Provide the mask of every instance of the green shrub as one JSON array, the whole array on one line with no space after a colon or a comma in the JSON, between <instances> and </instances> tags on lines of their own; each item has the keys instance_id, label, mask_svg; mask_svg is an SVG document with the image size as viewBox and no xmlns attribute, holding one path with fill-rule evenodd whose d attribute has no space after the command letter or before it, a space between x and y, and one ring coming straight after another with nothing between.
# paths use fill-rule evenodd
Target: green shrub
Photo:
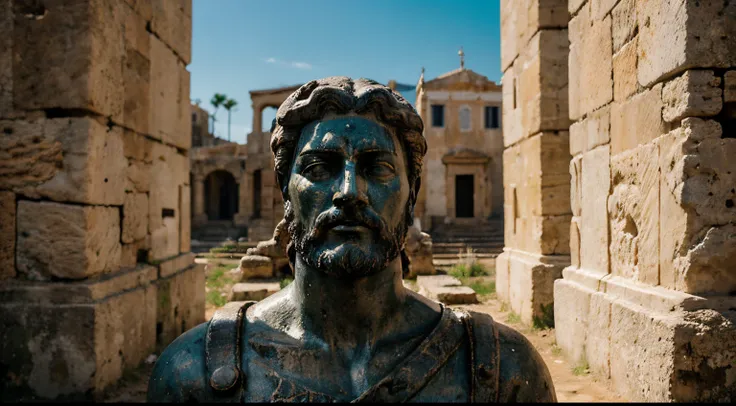
<instances>
[{"instance_id":1,"label":"green shrub","mask_svg":"<svg viewBox=\"0 0 736 406\"><path fill-rule=\"evenodd\" d=\"M478 263L473 263L469 265L467 264L461 263L452 266L449 273L452 276L459 278L475 277L480 276L484 276L489 275L484 267L484 266Z\"/></svg>"},{"instance_id":2,"label":"green shrub","mask_svg":"<svg viewBox=\"0 0 736 406\"><path fill-rule=\"evenodd\" d=\"M475 281L471 282L468 286L475 291L478 295L488 295L496 292L495 281L491 280L486 282L479 281Z\"/></svg>"},{"instance_id":3,"label":"green shrub","mask_svg":"<svg viewBox=\"0 0 736 406\"><path fill-rule=\"evenodd\" d=\"M506 322L514 324L521 322L521 320L520 315L519 315L512 311L508 314Z\"/></svg>"},{"instance_id":4,"label":"green shrub","mask_svg":"<svg viewBox=\"0 0 736 406\"><path fill-rule=\"evenodd\" d=\"M292 278L285 278L280 281L280 288L282 289L289 285L293 280Z\"/></svg>"},{"instance_id":5,"label":"green shrub","mask_svg":"<svg viewBox=\"0 0 736 406\"><path fill-rule=\"evenodd\" d=\"M217 290L212 290L207 293L206 298L206 302L217 307L223 307L227 302L227 298L221 294L221 292Z\"/></svg>"}]
</instances>

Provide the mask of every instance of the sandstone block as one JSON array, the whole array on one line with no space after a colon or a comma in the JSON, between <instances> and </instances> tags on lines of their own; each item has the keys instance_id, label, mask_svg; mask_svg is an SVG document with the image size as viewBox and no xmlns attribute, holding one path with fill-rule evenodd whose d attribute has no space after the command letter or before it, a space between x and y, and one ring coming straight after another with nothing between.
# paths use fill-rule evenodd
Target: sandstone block
<instances>
[{"instance_id":1,"label":"sandstone block","mask_svg":"<svg viewBox=\"0 0 736 406\"><path fill-rule=\"evenodd\" d=\"M496 257L495 269L496 271L496 292L499 299L505 302L510 302L509 283L509 275L510 267L509 260L510 254L508 250L503 250L505 251Z\"/></svg>"},{"instance_id":2,"label":"sandstone block","mask_svg":"<svg viewBox=\"0 0 736 406\"><path fill-rule=\"evenodd\" d=\"M97 274L115 271L119 268L121 251L120 242L120 220L119 209L110 207L69 205L47 202L20 201L18 205L17 218L17 244L16 265L19 272L29 279L40 280L48 280L52 278L83 279Z\"/></svg>"},{"instance_id":3,"label":"sandstone block","mask_svg":"<svg viewBox=\"0 0 736 406\"><path fill-rule=\"evenodd\" d=\"M540 253L544 255L570 255L569 225L571 220L571 215L560 215L558 216L548 216L541 218L541 235L539 236L540 242ZM532 237L536 239L539 234L535 233Z\"/></svg>"},{"instance_id":4,"label":"sandstone block","mask_svg":"<svg viewBox=\"0 0 736 406\"><path fill-rule=\"evenodd\" d=\"M611 101L613 97L611 17L595 22L591 26L587 23L590 18L588 8L584 6L580 13L571 20L569 31L570 37L569 66L569 113L571 119L576 120Z\"/></svg>"},{"instance_id":5,"label":"sandstone block","mask_svg":"<svg viewBox=\"0 0 736 406\"><path fill-rule=\"evenodd\" d=\"M163 261L159 265L159 278L166 278L192 266L194 264L195 254L191 253L185 253Z\"/></svg>"},{"instance_id":6,"label":"sandstone block","mask_svg":"<svg viewBox=\"0 0 736 406\"><path fill-rule=\"evenodd\" d=\"M726 103L736 102L736 70L732 70L724 73L724 95L723 93L724 100L722 100Z\"/></svg>"},{"instance_id":7,"label":"sandstone block","mask_svg":"<svg viewBox=\"0 0 736 406\"><path fill-rule=\"evenodd\" d=\"M622 0L612 9L612 28L613 52L615 53L635 36L638 31L636 9L636 0ZM636 47L634 47L632 52L636 53ZM614 70L615 68L615 60L614 62ZM634 80L637 80L635 75Z\"/></svg>"},{"instance_id":8,"label":"sandstone block","mask_svg":"<svg viewBox=\"0 0 736 406\"><path fill-rule=\"evenodd\" d=\"M142 135L130 130L126 129L123 134L123 155L127 158L147 163L151 163L153 159L153 146L155 142L148 139Z\"/></svg>"},{"instance_id":9,"label":"sandstone block","mask_svg":"<svg viewBox=\"0 0 736 406\"><path fill-rule=\"evenodd\" d=\"M580 247L581 243L580 238L580 217L576 216L572 218L570 225L570 251L571 265L575 268L580 268Z\"/></svg>"},{"instance_id":10,"label":"sandstone block","mask_svg":"<svg viewBox=\"0 0 736 406\"><path fill-rule=\"evenodd\" d=\"M150 191L151 173L151 165L140 161L130 160L129 161L124 173L126 184L125 189L126 193L134 192L145 193Z\"/></svg>"},{"instance_id":11,"label":"sandstone block","mask_svg":"<svg viewBox=\"0 0 736 406\"><path fill-rule=\"evenodd\" d=\"M151 153L153 160L150 171L149 214L149 230L152 240L152 256L156 259L167 258L178 254L180 250L180 241L181 213L179 209L179 186L184 184L186 178L188 184L189 162L185 157L177 153L175 148L158 143L153 143Z\"/></svg>"},{"instance_id":12,"label":"sandstone block","mask_svg":"<svg viewBox=\"0 0 736 406\"><path fill-rule=\"evenodd\" d=\"M663 115L664 120L670 122L678 121L685 117L700 116L712 116L720 112L722 105L721 79L715 76L712 70L688 70L683 75L668 82L663 88L662 97L664 106Z\"/></svg>"},{"instance_id":13,"label":"sandstone block","mask_svg":"<svg viewBox=\"0 0 736 406\"><path fill-rule=\"evenodd\" d=\"M15 1L15 16L13 28L14 55L13 74L13 99L16 106L23 109L85 109L107 117L118 123L122 123L123 107L123 60L125 53L123 30L124 22L124 4L118 1L105 0L101 1L79 1L72 4L61 2L44 3L45 11L43 18L25 18L24 3Z\"/></svg>"},{"instance_id":14,"label":"sandstone block","mask_svg":"<svg viewBox=\"0 0 736 406\"><path fill-rule=\"evenodd\" d=\"M151 25L152 31L158 35L176 54L178 58L182 60L184 64L189 64L191 57L191 37L192 17L191 12L192 4L192 0L152 0L151 5L152 12Z\"/></svg>"},{"instance_id":15,"label":"sandstone block","mask_svg":"<svg viewBox=\"0 0 736 406\"><path fill-rule=\"evenodd\" d=\"M518 2L512 1L501 1L500 8L501 32L502 38L501 45L501 67L502 71L506 71L511 65L519 53L517 36Z\"/></svg>"},{"instance_id":16,"label":"sandstone block","mask_svg":"<svg viewBox=\"0 0 736 406\"><path fill-rule=\"evenodd\" d=\"M0 3L0 118L10 117L14 111L13 102L13 23L14 19L13 8L13 2L10 0L2 0Z\"/></svg>"},{"instance_id":17,"label":"sandstone block","mask_svg":"<svg viewBox=\"0 0 736 406\"><path fill-rule=\"evenodd\" d=\"M583 152L591 150L601 145L607 144L610 140L610 108L607 106L590 113L585 119L572 124L570 127L570 153L574 155Z\"/></svg>"},{"instance_id":18,"label":"sandstone block","mask_svg":"<svg viewBox=\"0 0 736 406\"><path fill-rule=\"evenodd\" d=\"M591 0L591 17L597 20L602 20L613 8L618 2L618 0Z\"/></svg>"},{"instance_id":19,"label":"sandstone block","mask_svg":"<svg viewBox=\"0 0 736 406\"><path fill-rule=\"evenodd\" d=\"M146 134L150 133L149 124L150 96L150 35L146 29L146 20L132 10L127 10L125 28L125 60L123 68L124 88L123 121L126 126L138 132Z\"/></svg>"},{"instance_id":20,"label":"sandstone block","mask_svg":"<svg viewBox=\"0 0 736 406\"><path fill-rule=\"evenodd\" d=\"M557 279L554 283L554 295L555 337L557 345L562 349L567 359L575 366L583 364L587 361L586 344L588 333L590 302L591 296L594 292L579 285L563 279Z\"/></svg>"},{"instance_id":21,"label":"sandstone block","mask_svg":"<svg viewBox=\"0 0 736 406\"><path fill-rule=\"evenodd\" d=\"M509 303L512 309L520 315L522 322L542 326L554 326L553 311L553 299L554 281L562 276L562 269L569 264L569 256L544 256L529 254L514 250L509 253Z\"/></svg>"},{"instance_id":22,"label":"sandstone block","mask_svg":"<svg viewBox=\"0 0 736 406\"><path fill-rule=\"evenodd\" d=\"M504 74L502 80L502 94L503 100L511 101L502 104L502 124L503 130L504 146L508 147L518 142L524 136L522 124L522 110L519 104L514 102L517 98L517 88L518 86L515 68L510 68ZM429 161L426 165L431 165Z\"/></svg>"},{"instance_id":23,"label":"sandstone block","mask_svg":"<svg viewBox=\"0 0 736 406\"><path fill-rule=\"evenodd\" d=\"M238 283L233 286L230 294L229 301L260 301L273 294L278 292L281 288L279 282L275 282L271 283Z\"/></svg>"},{"instance_id":24,"label":"sandstone block","mask_svg":"<svg viewBox=\"0 0 736 406\"><path fill-rule=\"evenodd\" d=\"M15 277L16 273L15 267L16 213L16 197L14 193L6 191L0 191L0 280L11 278Z\"/></svg>"},{"instance_id":25,"label":"sandstone block","mask_svg":"<svg viewBox=\"0 0 736 406\"><path fill-rule=\"evenodd\" d=\"M610 345L610 338L611 334L610 323L610 310L611 306L610 302L602 292L595 292L590 297L590 306L587 314L588 320L585 350L586 358L591 369L599 375L601 375L605 378L610 378L610 371L609 360L611 356Z\"/></svg>"},{"instance_id":26,"label":"sandstone block","mask_svg":"<svg viewBox=\"0 0 736 406\"><path fill-rule=\"evenodd\" d=\"M637 39L635 38L624 46L613 56L613 72L614 100L618 102L623 102L638 90L637 73Z\"/></svg>"},{"instance_id":27,"label":"sandstone block","mask_svg":"<svg viewBox=\"0 0 736 406\"><path fill-rule=\"evenodd\" d=\"M149 256L151 245L151 240L150 235L146 235L146 237L140 240L130 243L121 245L121 267L130 268L135 267L140 263L147 263L153 259Z\"/></svg>"},{"instance_id":28,"label":"sandstone block","mask_svg":"<svg viewBox=\"0 0 736 406\"><path fill-rule=\"evenodd\" d=\"M639 58L638 81L643 86L649 86L664 77L694 66L713 68L726 68L736 65L736 55L733 51L736 47L736 25L732 24L736 16L736 2L704 2L684 0L670 0L662 2L638 1L636 10L639 29L639 41L638 50Z\"/></svg>"},{"instance_id":29,"label":"sandstone block","mask_svg":"<svg viewBox=\"0 0 736 406\"><path fill-rule=\"evenodd\" d=\"M190 187L181 185L179 191L179 197L180 227L180 244L179 249L182 253L191 251L191 198Z\"/></svg>"},{"instance_id":30,"label":"sandstone block","mask_svg":"<svg viewBox=\"0 0 736 406\"><path fill-rule=\"evenodd\" d=\"M659 190L659 149L657 143L650 143L611 157L612 192L608 200L608 214L610 221L610 247L611 273L653 285L659 284L659 217L660 213Z\"/></svg>"},{"instance_id":31,"label":"sandstone block","mask_svg":"<svg viewBox=\"0 0 736 406\"><path fill-rule=\"evenodd\" d=\"M142 17L145 21L150 21L152 17L152 6L150 0L124 0L130 6L133 11Z\"/></svg>"},{"instance_id":32,"label":"sandstone block","mask_svg":"<svg viewBox=\"0 0 736 406\"><path fill-rule=\"evenodd\" d=\"M189 76L184 66L169 48L155 36L150 37L150 105L148 122L150 127L150 134L155 138L185 149L189 149L191 145L191 117L189 113Z\"/></svg>"},{"instance_id":33,"label":"sandstone block","mask_svg":"<svg viewBox=\"0 0 736 406\"><path fill-rule=\"evenodd\" d=\"M121 131L119 127L113 127L108 130L104 125L91 118L67 118L63 119L40 119L33 121L6 121L0 122L4 135L0 141L0 149L5 152L0 181L0 188L11 189L32 198L46 197L54 200L93 204L122 205L124 197L124 179L119 175L127 163L123 156L119 153L122 148Z\"/></svg>"},{"instance_id":34,"label":"sandstone block","mask_svg":"<svg viewBox=\"0 0 736 406\"><path fill-rule=\"evenodd\" d=\"M431 299L447 304L465 304L478 303L476 293L470 288L466 286L462 286L460 281L455 278L448 275L422 275L417 277L417 284L419 288L419 293Z\"/></svg>"},{"instance_id":35,"label":"sandstone block","mask_svg":"<svg viewBox=\"0 0 736 406\"><path fill-rule=\"evenodd\" d=\"M148 196L143 193L126 193L123 208L123 215L122 236L121 241L124 243L131 243L145 237L148 231Z\"/></svg>"},{"instance_id":36,"label":"sandstone block","mask_svg":"<svg viewBox=\"0 0 736 406\"><path fill-rule=\"evenodd\" d=\"M263 278L269 278L273 276L273 265L270 258L264 256L246 255L242 257L240 264L240 268L243 273L242 278L244 280Z\"/></svg>"},{"instance_id":37,"label":"sandstone block","mask_svg":"<svg viewBox=\"0 0 736 406\"><path fill-rule=\"evenodd\" d=\"M204 265L198 264L182 272L177 273L169 277L160 279L156 282L157 288L156 322L162 327L157 328L156 342L157 348L162 349L184 332L204 322L205 296L205 284Z\"/></svg>"},{"instance_id":38,"label":"sandstone block","mask_svg":"<svg viewBox=\"0 0 736 406\"><path fill-rule=\"evenodd\" d=\"M0 355L15 378L5 381L4 390L7 394L28 392L39 399L52 399L63 396L88 396L92 400L99 397L106 387L120 379L124 370L135 367L154 350L156 329L156 297L154 288L146 282L142 285L121 285L114 279L95 284L118 286L100 296L87 296L80 302L81 295L69 293L80 289L85 283L48 284L41 295L38 291L39 283L34 283L31 288L19 287L5 296L0 304ZM7 301L8 297L20 296L27 298L23 301ZM50 296L59 301L51 303L44 302Z\"/></svg>"},{"instance_id":39,"label":"sandstone block","mask_svg":"<svg viewBox=\"0 0 736 406\"><path fill-rule=\"evenodd\" d=\"M580 233L581 241L580 256L582 268L607 274L609 269L608 246L608 224L607 201L611 182L610 173L610 147L606 145L595 149L584 154L582 160L582 189L581 200L582 204Z\"/></svg>"},{"instance_id":40,"label":"sandstone block","mask_svg":"<svg viewBox=\"0 0 736 406\"><path fill-rule=\"evenodd\" d=\"M577 156L570 161L570 167L571 181L570 192L571 210L573 216L581 216L582 177L582 156Z\"/></svg>"},{"instance_id":41,"label":"sandstone block","mask_svg":"<svg viewBox=\"0 0 736 406\"><path fill-rule=\"evenodd\" d=\"M664 133L664 123L662 119L662 103L661 98L662 84L658 84L651 89L638 94L632 97L627 101L621 103L615 102L611 108L611 151L614 155L642 144L646 144Z\"/></svg>"}]
</instances>

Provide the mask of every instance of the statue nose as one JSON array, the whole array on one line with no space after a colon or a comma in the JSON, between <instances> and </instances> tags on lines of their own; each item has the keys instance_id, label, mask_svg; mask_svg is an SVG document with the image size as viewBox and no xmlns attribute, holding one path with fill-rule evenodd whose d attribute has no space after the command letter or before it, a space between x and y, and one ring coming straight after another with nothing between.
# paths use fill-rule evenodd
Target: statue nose
<instances>
[{"instance_id":1,"label":"statue nose","mask_svg":"<svg viewBox=\"0 0 736 406\"><path fill-rule=\"evenodd\" d=\"M363 205L367 203L367 199L365 195L361 190L358 177L356 175L355 165L352 163L348 163L345 169L343 178L339 189L333 196L333 204L337 207L349 205Z\"/></svg>"}]
</instances>

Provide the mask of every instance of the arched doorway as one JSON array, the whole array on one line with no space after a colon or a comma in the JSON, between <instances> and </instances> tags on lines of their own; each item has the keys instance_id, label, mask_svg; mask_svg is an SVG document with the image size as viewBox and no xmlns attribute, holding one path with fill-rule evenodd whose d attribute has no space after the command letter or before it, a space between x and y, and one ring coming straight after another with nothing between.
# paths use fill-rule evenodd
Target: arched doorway
<instances>
[{"instance_id":1,"label":"arched doorway","mask_svg":"<svg viewBox=\"0 0 736 406\"><path fill-rule=\"evenodd\" d=\"M222 170L217 170L210 173L205 180L205 210L209 220L232 220L238 209L238 186L233 175L226 171Z\"/></svg>"}]
</instances>

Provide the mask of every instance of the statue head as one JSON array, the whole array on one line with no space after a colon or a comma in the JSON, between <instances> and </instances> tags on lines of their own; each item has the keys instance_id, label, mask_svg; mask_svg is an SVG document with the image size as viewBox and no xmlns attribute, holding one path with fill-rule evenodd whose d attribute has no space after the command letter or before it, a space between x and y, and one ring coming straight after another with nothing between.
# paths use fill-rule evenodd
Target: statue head
<instances>
[{"instance_id":1,"label":"statue head","mask_svg":"<svg viewBox=\"0 0 736 406\"><path fill-rule=\"evenodd\" d=\"M368 79L353 80L346 77L331 77L308 82L293 93L279 108L272 129L271 148L274 155L277 181L285 202L285 215L279 227L287 229L290 239L287 249L292 264L297 253L307 265L332 275L342 277L361 277L380 271L401 254L407 231L413 220L413 211L419 191L422 163L427 147L422 133L423 123L416 111L402 96L387 87Z\"/></svg>"}]
</instances>

